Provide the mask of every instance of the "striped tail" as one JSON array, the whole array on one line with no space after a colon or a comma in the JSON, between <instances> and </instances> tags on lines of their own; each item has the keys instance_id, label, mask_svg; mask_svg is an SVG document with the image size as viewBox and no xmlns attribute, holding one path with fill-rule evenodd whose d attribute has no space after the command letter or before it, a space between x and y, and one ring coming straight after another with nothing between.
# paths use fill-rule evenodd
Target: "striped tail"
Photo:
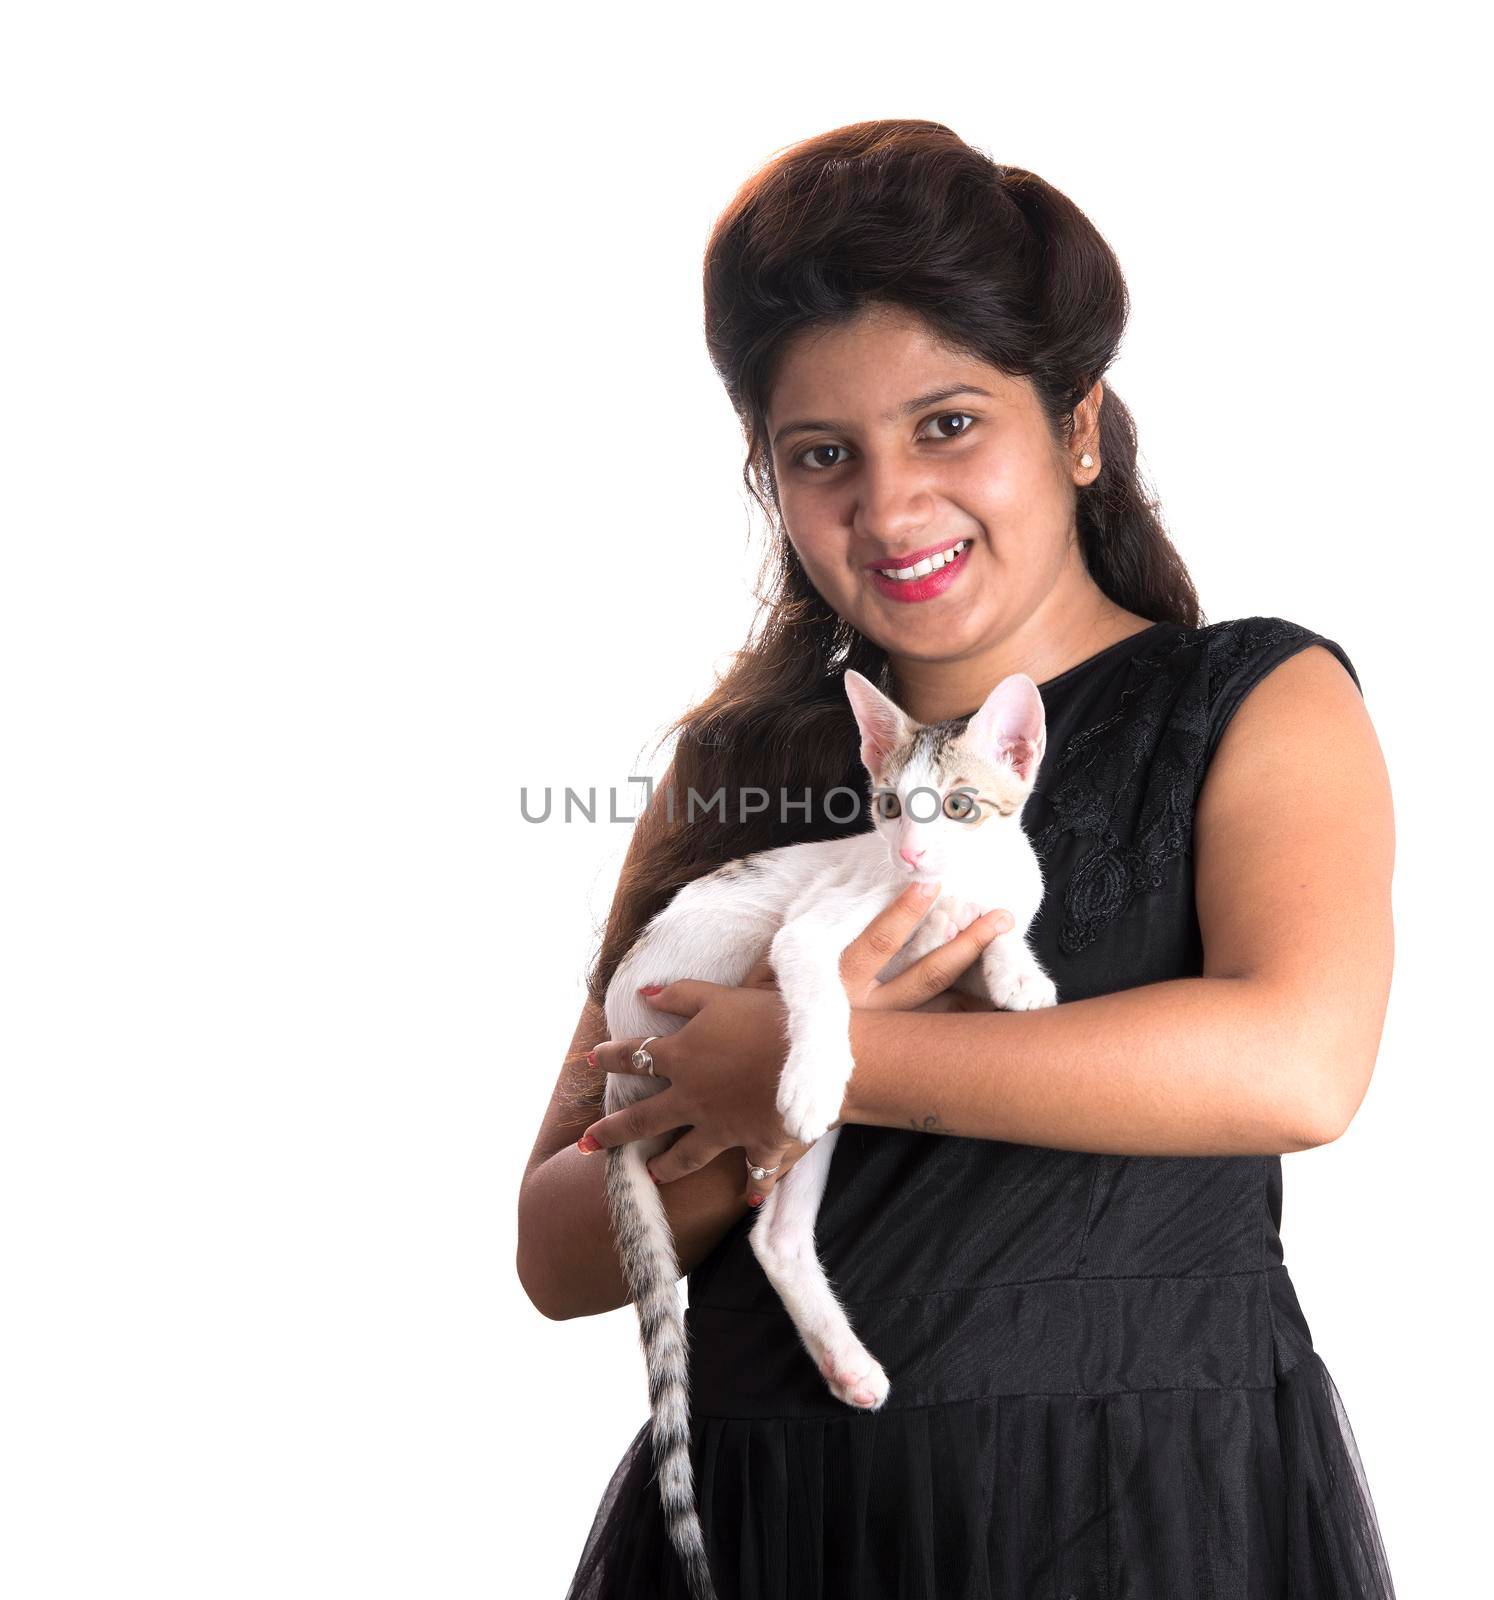
<instances>
[{"instance_id":1,"label":"striped tail","mask_svg":"<svg viewBox=\"0 0 1494 1600\"><path fill-rule=\"evenodd\" d=\"M607 1151L606 1194L624 1277L632 1293L646 1363L652 1423L651 1441L668 1537L681 1558L692 1600L716 1600L696 1505L690 1449L686 1330L676 1291L679 1269L672 1234L657 1186L649 1176L638 1144L627 1144Z\"/></svg>"}]
</instances>

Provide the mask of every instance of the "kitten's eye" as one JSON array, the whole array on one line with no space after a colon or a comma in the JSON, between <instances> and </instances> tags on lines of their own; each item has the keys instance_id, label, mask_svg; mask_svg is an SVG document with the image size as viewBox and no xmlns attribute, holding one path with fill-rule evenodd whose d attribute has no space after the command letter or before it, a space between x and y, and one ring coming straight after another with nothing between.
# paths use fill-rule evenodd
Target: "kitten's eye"
<instances>
[{"instance_id":1,"label":"kitten's eye","mask_svg":"<svg viewBox=\"0 0 1494 1600\"><path fill-rule=\"evenodd\" d=\"M976 811L976 804L972 796L963 790L956 790L947 796L942 804L945 815L955 820L966 820Z\"/></svg>"},{"instance_id":2,"label":"kitten's eye","mask_svg":"<svg viewBox=\"0 0 1494 1600\"><path fill-rule=\"evenodd\" d=\"M893 820L900 816L901 812L900 800L896 794L890 791L882 791L877 796L877 802L878 814L885 820Z\"/></svg>"}]
</instances>

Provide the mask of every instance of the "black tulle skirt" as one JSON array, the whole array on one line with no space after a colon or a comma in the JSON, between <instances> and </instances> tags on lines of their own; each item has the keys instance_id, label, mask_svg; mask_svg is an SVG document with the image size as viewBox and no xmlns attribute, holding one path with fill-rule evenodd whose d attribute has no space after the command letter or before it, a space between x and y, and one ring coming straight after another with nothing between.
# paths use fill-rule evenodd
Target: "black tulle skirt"
<instances>
[{"instance_id":1,"label":"black tulle skirt","mask_svg":"<svg viewBox=\"0 0 1494 1600\"><path fill-rule=\"evenodd\" d=\"M1394 1592L1356 1442L1333 1380L1311 1344L1288 1280L1279 1268L1270 1281L1277 1329L1268 1381L1259 1384L1144 1388L1104 1393L1006 1393L864 1414L697 1416L692 1429L698 1500L720 1600L1244 1600L1390 1600ZM645 1425L628 1447L605 1493L577 1567L567 1600L686 1600L687 1590L662 1522Z\"/></svg>"}]
</instances>

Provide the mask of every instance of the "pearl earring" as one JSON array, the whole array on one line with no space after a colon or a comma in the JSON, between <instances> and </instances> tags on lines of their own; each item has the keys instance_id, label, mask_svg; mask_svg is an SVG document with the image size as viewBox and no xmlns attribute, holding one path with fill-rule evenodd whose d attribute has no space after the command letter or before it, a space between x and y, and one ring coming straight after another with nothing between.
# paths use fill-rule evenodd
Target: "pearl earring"
<instances>
[{"instance_id":1,"label":"pearl earring","mask_svg":"<svg viewBox=\"0 0 1494 1600\"><path fill-rule=\"evenodd\" d=\"M1080 465L1085 468L1090 468L1093 464L1093 457L1087 452L1080 457Z\"/></svg>"}]
</instances>

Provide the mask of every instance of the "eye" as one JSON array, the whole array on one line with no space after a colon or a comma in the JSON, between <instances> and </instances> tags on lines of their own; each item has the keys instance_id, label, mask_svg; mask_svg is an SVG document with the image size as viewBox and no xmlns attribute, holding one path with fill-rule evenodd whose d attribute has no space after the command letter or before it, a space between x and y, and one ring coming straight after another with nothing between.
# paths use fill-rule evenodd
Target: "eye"
<instances>
[{"instance_id":1,"label":"eye","mask_svg":"<svg viewBox=\"0 0 1494 1600\"><path fill-rule=\"evenodd\" d=\"M885 820L893 820L900 816L901 812L900 801L896 793L889 791L880 791L876 797L877 813Z\"/></svg>"},{"instance_id":2,"label":"eye","mask_svg":"<svg viewBox=\"0 0 1494 1600\"><path fill-rule=\"evenodd\" d=\"M821 471L839 464L838 462L820 463L813 466L809 466L807 458L814 456L817 452L843 450L845 447L833 444L821 444L810 447L795 458L794 465L805 471L814 472Z\"/></svg>"},{"instance_id":3,"label":"eye","mask_svg":"<svg viewBox=\"0 0 1494 1600\"><path fill-rule=\"evenodd\" d=\"M943 808L944 814L954 820L967 820L978 810L975 801L970 793L962 789L953 791L944 799Z\"/></svg>"},{"instance_id":4,"label":"eye","mask_svg":"<svg viewBox=\"0 0 1494 1600\"><path fill-rule=\"evenodd\" d=\"M792 459L792 466L810 473L825 471L842 464L838 461L820 461L812 466L809 460L821 452L844 451L846 447L831 443L810 446ZM941 424L954 419L960 419L967 425L959 428L956 433L941 433L934 442L949 442L966 434L979 420L971 414L962 412L942 413L929 419L929 425Z\"/></svg>"},{"instance_id":5,"label":"eye","mask_svg":"<svg viewBox=\"0 0 1494 1600\"><path fill-rule=\"evenodd\" d=\"M954 418L960 418L971 424L975 423L977 419L969 413L957 412L942 414L930 419L931 423L941 423ZM962 427L957 433L940 435L945 439L957 438L970 431L969 427Z\"/></svg>"}]
</instances>

